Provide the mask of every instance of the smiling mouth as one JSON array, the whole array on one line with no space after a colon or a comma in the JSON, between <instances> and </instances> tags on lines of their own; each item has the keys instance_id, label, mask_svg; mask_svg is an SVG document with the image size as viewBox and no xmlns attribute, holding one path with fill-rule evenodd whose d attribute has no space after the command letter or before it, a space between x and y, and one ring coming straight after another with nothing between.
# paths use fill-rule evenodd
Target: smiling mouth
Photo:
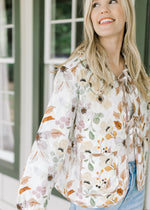
<instances>
[{"instance_id":1,"label":"smiling mouth","mask_svg":"<svg viewBox=\"0 0 150 210\"><path fill-rule=\"evenodd\" d=\"M99 22L100 25L103 25L111 23L115 21L114 19L106 18L105 19L101 19Z\"/></svg>"}]
</instances>

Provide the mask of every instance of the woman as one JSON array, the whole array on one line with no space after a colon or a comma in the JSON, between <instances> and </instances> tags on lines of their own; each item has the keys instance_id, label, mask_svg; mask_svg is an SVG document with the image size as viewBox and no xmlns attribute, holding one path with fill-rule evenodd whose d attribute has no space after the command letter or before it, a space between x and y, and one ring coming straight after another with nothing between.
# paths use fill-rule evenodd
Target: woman
<instances>
[{"instance_id":1,"label":"woman","mask_svg":"<svg viewBox=\"0 0 150 210\"><path fill-rule=\"evenodd\" d=\"M54 91L43 118L38 132L22 178L20 182L17 207L20 209L41 210L46 208L50 191L53 186L71 202L70 210L93 209L106 209L111 210L122 209L130 209L142 210L144 203L145 179L146 175L149 137L148 136L148 108L149 80L145 71L138 51L135 42L135 20L134 7L131 0L86 0L84 5L85 11L84 27L85 31L85 40L75 51L63 66L59 68L55 78L54 87Z\"/></svg>"}]
</instances>

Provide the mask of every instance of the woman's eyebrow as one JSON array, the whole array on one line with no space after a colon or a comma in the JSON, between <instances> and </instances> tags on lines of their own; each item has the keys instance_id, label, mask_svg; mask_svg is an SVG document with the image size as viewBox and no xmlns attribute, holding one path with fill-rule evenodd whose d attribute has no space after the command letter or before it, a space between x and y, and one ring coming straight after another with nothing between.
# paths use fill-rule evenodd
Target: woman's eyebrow
<instances>
[{"instance_id":1,"label":"woman's eyebrow","mask_svg":"<svg viewBox=\"0 0 150 210\"><path fill-rule=\"evenodd\" d=\"M99 0L92 0L92 3L97 1Z\"/></svg>"}]
</instances>

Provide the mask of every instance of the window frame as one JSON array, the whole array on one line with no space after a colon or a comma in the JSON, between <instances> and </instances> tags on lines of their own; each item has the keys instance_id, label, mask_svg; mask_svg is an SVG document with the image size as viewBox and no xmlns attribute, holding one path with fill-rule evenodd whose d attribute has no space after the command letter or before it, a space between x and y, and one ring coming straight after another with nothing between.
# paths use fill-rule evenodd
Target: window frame
<instances>
[{"instance_id":1,"label":"window frame","mask_svg":"<svg viewBox=\"0 0 150 210\"><path fill-rule=\"evenodd\" d=\"M51 4L52 0L45 0L45 43L44 47L45 51L44 55L44 64L52 64L50 65L56 64L60 64L65 62L66 58L50 58L50 54L51 50L50 48L51 32L51 25L57 24L61 24L70 23L71 25L71 51L72 53L75 48L76 42L75 43L76 37L76 23L83 22L84 19L81 17L76 17L76 8L77 0L72 0L71 17L72 18L67 19L63 19L51 20L50 14L51 10ZM47 21L48 20L50 21Z\"/></svg>"},{"instance_id":2,"label":"window frame","mask_svg":"<svg viewBox=\"0 0 150 210\"><path fill-rule=\"evenodd\" d=\"M4 174L17 179L19 178L19 167L20 147L20 56L21 58L20 51L20 6L20 1L18 0L13 0L14 2L14 8L13 6L14 12L14 58L8 58L0 59L1 64L2 62L7 64L11 63L14 64L14 88L15 96L14 94L15 108L14 113L15 119L14 124L15 122L14 131L14 163L11 163L7 161L0 159L0 173Z\"/></svg>"},{"instance_id":3,"label":"window frame","mask_svg":"<svg viewBox=\"0 0 150 210\"><path fill-rule=\"evenodd\" d=\"M145 0L147 1L135 1L136 19L136 26L137 44L138 48L141 55L142 60L146 69L147 73L150 75L150 39L149 40L150 32L150 4L149 0ZM142 14L141 12L142 10Z\"/></svg>"}]
</instances>

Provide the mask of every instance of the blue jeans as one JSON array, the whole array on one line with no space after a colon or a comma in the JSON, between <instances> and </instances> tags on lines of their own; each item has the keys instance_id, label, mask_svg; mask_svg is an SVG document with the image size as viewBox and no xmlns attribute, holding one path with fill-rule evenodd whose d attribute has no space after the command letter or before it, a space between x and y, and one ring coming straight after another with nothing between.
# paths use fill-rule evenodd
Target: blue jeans
<instances>
[{"instance_id":1,"label":"blue jeans","mask_svg":"<svg viewBox=\"0 0 150 210\"><path fill-rule=\"evenodd\" d=\"M138 191L137 189L136 180L136 164L134 160L133 162L129 162L129 185L127 193L123 201L114 206L110 207L100 208L84 208L82 207L74 205L76 204L71 203L71 206L69 210L95 210L93 209L98 210L143 210L144 204L145 187L142 191Z\"/></svg>"}]
</instances>

